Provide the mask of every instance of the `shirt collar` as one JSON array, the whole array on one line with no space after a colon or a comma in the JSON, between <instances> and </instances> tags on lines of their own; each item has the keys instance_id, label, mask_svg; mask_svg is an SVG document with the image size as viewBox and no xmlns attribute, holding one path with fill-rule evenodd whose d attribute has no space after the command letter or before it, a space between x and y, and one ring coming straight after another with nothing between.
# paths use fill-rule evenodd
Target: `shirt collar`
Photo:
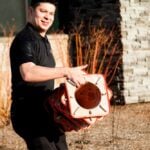
<instances>
[{"instance_id":1,"label":"shirt collar","mask_svg":"<svg viewBox=\"0 0 150 150\"><path fill-rule=\"evenodd\" d=\"M45 40L47 41L48 39L46 35L44 36L46 37L42 37L39 33L37 29L30 23L27 23L26 27L27 25L27 29L28 27L31 31L32 29L32 31L36 37L40 39Z\"/></svg>"}]
</instances>

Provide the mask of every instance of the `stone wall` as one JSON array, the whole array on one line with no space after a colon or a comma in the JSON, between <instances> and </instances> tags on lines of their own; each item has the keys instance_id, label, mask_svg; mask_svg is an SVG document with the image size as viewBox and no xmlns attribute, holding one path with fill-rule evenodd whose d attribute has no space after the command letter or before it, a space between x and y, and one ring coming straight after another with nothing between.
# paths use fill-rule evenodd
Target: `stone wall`
<instances>
[{"instance_id":1,"label":"stone wall","mask_svg":"<svg viewBox=\"0 0 150 150\"><path fill-rule=\"evenodd\" d=\"M150 1L148 0L121 0L121 9L120 7L122 19L121 24L122 37L123 49L123 60L124 80L124 94L126 102L127 103L133 103L150 101L150 10Z\"/></svg>"}]
</instances>

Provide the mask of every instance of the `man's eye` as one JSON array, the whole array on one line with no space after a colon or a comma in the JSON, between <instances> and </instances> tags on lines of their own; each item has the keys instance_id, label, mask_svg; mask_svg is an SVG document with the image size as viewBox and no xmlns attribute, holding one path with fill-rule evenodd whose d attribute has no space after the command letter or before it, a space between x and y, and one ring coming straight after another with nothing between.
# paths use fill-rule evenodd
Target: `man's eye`
<instances>
[{"instance_id":1,"label":"man's eye","mask_svg":"<svg viewBox=\"0 0 150 150\"><path fill-rule=\"evenodd\" d=\"M42 12L48 12L45 10L39 10Z\"/></svg>"}]
</instances>

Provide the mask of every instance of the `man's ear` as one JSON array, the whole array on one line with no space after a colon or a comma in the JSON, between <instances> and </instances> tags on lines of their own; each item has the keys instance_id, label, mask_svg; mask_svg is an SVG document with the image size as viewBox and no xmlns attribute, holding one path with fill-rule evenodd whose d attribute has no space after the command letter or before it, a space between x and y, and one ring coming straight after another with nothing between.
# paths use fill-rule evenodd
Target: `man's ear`
<instances>
[{"instance_id":1,"label":"man's ear","mask_svg":"<svg viewBox=\"0 0 150 150\"><path fill-rule=\"evenodd\" d=\"M31 21L32 19L32 17L34 9L33 7L29 6L28 9L28 21Z\"/></svg>"},{"instance_id":2,"label":"man's ear","mask_svg":"<svg viewBox=\"0 0 150 150\"><path fill-rule=\"evenodd\" d=\"M28 14L31 15L32 15L32 14L34 10L34 8L30 6L28 8Z\"/></svg>"}]
</instances>

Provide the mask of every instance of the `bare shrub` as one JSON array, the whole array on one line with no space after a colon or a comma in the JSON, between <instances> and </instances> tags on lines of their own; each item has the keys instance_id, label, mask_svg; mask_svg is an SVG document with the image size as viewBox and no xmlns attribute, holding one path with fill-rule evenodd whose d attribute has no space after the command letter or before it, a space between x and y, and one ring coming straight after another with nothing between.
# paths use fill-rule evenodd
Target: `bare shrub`
<instances>
[{"instance_id":1,"label":"bare shrub","mask_svg":"<svg viewBox=\"0 0 150 150\"><path fill-rule=\"evenodd\" d=\"M82 23L79 25L74 27L70 35L70 46L71 48L73 43L74 45L72 51L76 51L72 54L75 65L79 65L88 64L88 73L93 73L91 74L97 73L104 74L105 78L107 79L108 85L110 84L113 79L114 76L119 63L121 63L122 51L119 44L119 38L115 35L119 36L116 33L116 28L114 27L108 29L102 25L102 19L99 24L99 26L94 26L90 23L85 25L86 24Z\"/></svg>"}]
</instances>

